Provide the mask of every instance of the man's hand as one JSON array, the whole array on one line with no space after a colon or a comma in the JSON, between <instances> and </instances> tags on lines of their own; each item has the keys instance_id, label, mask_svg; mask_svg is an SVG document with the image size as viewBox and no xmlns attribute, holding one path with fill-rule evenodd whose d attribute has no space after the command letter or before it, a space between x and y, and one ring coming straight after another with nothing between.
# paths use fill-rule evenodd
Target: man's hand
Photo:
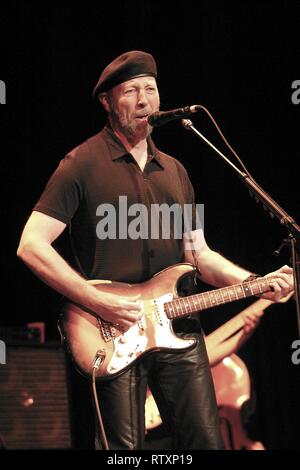
<instances>
[{"instance_id":1,"label":"man's hand","mask_svg":"<svg viewBox=\"0 0 300 470\"><path fill-rule=\"evenodd\" d=\"M260 321L260 317L259 315L252 312L245 312L244 316L242 313L242 315L244 322L244 327L243 327L245 335L249 335L252 334L256 327L259 325Z\"/></svg>"},{"instance_id":2,"label":"man's hand","mask_svg":"<svg viewBox=\"0 0 300 470\"><path fill-rule=\"evenodd\" d=\"M286 265L275 271L270 273L263 277L273 276L275 275L278 279L277 281L269 283L272 288L272 291L263 294L259 297L276 302L279 302L285 297L292 293L294 286L293 275L293 271L291 267Z\"/></svg>"},{"instance_id":3,"label":"man's hand","mask_svg":"<svg viewBox=\"0 0 300 470\"><path fill-rule=\"evenodd\" d=\"M142 302L140 299L140 295L124 298L121 296L113 293L105 292L101 292L99 296L99 305L92 310L104 320L113 323L117 326L120 326L124 328L128 328L132 326L143 317L142 308Z\"/></svg>"}]
</instances>

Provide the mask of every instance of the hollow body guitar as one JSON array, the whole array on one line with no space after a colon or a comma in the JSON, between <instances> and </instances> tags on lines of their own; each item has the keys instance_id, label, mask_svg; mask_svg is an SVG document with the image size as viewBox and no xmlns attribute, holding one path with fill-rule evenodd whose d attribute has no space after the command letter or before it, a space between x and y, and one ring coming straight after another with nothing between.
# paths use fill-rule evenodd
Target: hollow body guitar
<instances>
[{"instance_id":1,"label":"hollow body guitar","mask_svg":"<svg viewBox=\"0 0 300 470\"><path fill-rule=\"evenodd\" d=\"M146 354L157 351L178 352L194 347L196 343L195 339L181 339L174 334L172 327L172 320L190 315L212 307L270 291L272 283L276 281L276 276L270 276L206 292L185 297L178 297L177 287L181 279L186 276L196 274L196 268L188 263L180 263L163 270L146 282L138 284L130 284L119 282L96 280L89 281L99 290L112 292L125 298L141 294L143 317L129 329L123 329L111 323L107 322L81 306L70 302L65 305L60 318L60 328L64 340L77 368L85 375L91 375L95 364L97 362L96 376L97 380L113 378L126 370L136 361Z\"/></svg>"}]
</instances>

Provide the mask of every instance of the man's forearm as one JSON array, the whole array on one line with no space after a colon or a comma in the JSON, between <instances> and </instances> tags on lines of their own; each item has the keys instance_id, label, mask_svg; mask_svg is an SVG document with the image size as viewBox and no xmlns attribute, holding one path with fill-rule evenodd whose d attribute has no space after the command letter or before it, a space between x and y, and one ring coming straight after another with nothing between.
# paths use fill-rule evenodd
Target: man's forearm
<instances>
[{"instance_id":1,"label":"man's forearm","mask_svg":"<svg viewBox=\"0 0 300 470\"><path fill-rule=\"evenodd\" d=\"M33 271L35 275L52 288L74 302L79 303L91 309L97 301L97 290L91 285L74 270L67 263L55 250L49 243L40 242L38 243L25 245L22 249L18 251L18 255L29 268Z\"/></svg>"},{"instance_id":2,"label":"man's forearm","mask_svg":"<svg viewBox=\"0 0 300 470\"><path fill-rule=\"evenodd\" d=\"M241 282L248 277L250 272L236 265L208 247L207 249L199 251L192 250L192 256L193 262L200 272L202 281L214 286L219 287L230 285Z\"/></svg>"},{"instance_id":3,"label":"man's forearm","mask_svg":"<svg viewBox=\"0 0 300 470\"><path fill-rule=\"evenodd\" d=\"M209 336L206 337L205 340L209 361L210 366L212 367L219 363L226 357L237 351L244 343L248 339L249 335L246 335L243 329L242 329L221 343L211 346Z\"/></svg>"}]
</instances>

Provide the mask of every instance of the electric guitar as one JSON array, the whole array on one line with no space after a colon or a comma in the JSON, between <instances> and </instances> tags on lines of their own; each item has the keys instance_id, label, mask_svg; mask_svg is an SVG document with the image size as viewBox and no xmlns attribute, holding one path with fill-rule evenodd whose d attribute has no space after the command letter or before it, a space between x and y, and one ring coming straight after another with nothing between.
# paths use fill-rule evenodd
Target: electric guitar
<instances>
[{"instance_id":1,"label":"electric guitar","mask_svg":"<svg viewBox=\"0 0 300 470\"><path fill-rule=\"evenodd\" d=\"M127 330L114 324L103 320L92 312L79 305L70 302L66 304L62 312L59 324L62 337L79 371L85 375L92 375L93 370L97 379L107 379L117 376L132 366L135 361L141 358L146 354L156 351L177 352L193 348L197 342L194 338L181 339L175 335L172 328L172 320L190 315L209 308L266 292L272 290L271 286L278 278L274 275L185 297L178 297L177 287L182 278L192 274L196 275L196 268L188 263L181 263L165 269L154 276L148 281L138 284L130 284L119 282L96 280L88 281L101 291L114 293L125 298L141 294L143 317Z\"/></svg>"}]
</instances>

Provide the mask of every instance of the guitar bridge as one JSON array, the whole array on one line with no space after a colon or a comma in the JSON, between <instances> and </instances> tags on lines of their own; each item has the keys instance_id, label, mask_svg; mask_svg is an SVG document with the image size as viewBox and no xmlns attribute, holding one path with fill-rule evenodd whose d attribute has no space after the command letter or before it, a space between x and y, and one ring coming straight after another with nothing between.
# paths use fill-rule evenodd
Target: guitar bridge
<instances>
[{"instance_id":1,"label":"guitar bridge","mask_svg":"<svg viewBox=\"0 0 300 470\"><path fill-rule=\"evenodd\" d=\"M107 342L112 341L116 336L116 331L114 327L113 328L112 323L106 322L102 320L102 319L98 317L98 321L101 334L104 341Z\"/></svg>"}]
</instances>

